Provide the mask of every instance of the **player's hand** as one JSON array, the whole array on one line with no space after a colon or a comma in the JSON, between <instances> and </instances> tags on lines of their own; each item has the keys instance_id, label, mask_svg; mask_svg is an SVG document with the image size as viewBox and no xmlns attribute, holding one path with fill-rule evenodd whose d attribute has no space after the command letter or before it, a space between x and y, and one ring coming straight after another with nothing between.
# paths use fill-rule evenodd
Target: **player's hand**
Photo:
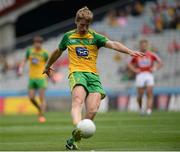
<instances>
[{"instance_id":1,"label":"player's hand","mask_svg":"<svg viewBox=\"0 0 180 152\"><path fill-rule=\"evenodd\" d=\"M17 75L20 76L24 75L23 74L23 67L19 66L17 71Z\"/></svg>"},{"instance_id":2,"label":"player's hand","mask_svg":"<svg viewBox=\"0 0 180 152\"><path fill-rule=\"evenodd\" d=\"M153 72L157 71L157 67L155 66L154 65L151 69L152 73Z\"/></svg>"},{"instance_id":3,"label":"player's hand","mask_svg":"<svg viewBox=\"0 0 180 152\"><path fill-rule=\"evenodd\" d=\"M49 78L51 78L52 72L52 71L56 71L55 70L49 67L50 68L45 68L42 74L46 74Z\"/></svg>"},{"instance_id":4,"label":"player's hand","mask_svg":"<svg viewBox=\"0 0 180 152\"><path fill-rule=\"evenodd\" d=\"M137 74L140 73L140 69L137 68L133 71Z\"/></svg>"},{"instance_id":5,"label":"player's hand","mask_svg":"<svg viewBox=\"0 0 180 152\"><path fill-rule=\"evenodd\" d=\"M134 57L136 57L140 56L141 57L145 55L143 52L137 51L130 51L129 54Z\"/></svg>"}]
</instances>

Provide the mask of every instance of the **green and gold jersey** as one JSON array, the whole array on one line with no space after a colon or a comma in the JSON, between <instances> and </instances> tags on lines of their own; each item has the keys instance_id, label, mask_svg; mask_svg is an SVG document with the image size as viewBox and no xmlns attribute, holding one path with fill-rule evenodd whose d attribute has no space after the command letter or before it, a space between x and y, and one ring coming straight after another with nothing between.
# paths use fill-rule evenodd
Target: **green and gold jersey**
<instances>
[{"instance_id":1,"label":"green and gold jersey","mask_svg":"<svg viewBox=\"0 0 180 152\"><path fill-rule=\"evenodd\" d=\"M60 43L59 44L59 50L62 51L68 49L69 65L69 73L81 71L82 72L88 72L97 73L96 62L98 54L98 49L101 47L105 46L105 43L109 40L104 36L102 35L95 32L96 31L89 30L87 34L83 35L76 33L76 30L72 30L64 34L64 35Z\"/></svg>"},{"instance_id":2,"label":"green and gold jersey","mask_svg":"<svg viewBox=\"0 0 180 152\"><path fill-rule=\"evenodd\" d=\"M45 66L45 64L48 59L48 53L47 51L43 49L37 50L36 49L32 47L32 48L27 49L26 54L26 58L29 62L29 78L32 79L38 79L45 78L45 75L42 74L43 70Z\"/></svg>"}]
</instances>

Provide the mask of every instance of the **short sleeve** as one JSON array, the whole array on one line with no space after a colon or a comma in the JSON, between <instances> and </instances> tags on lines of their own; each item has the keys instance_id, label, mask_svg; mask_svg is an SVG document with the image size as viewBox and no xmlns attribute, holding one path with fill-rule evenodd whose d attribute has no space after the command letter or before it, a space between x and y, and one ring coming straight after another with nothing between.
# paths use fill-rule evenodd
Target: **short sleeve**
<instances>
[{"instance_id":1,"label":"short sleeve","mask_svg":"<svg viewBox=\"0 0 180 152\"><path fill-rule=\"evenodd\" d=\"M67 46L67 44L68 38L66 34L65 34L60 42L58 46L58 48L62 51L66 50Z\"/></svg>"},{"instance_id":2,"label":"short sleeve","mask_svg":"<svg viewBox=\"0 0 180 152\"><path fill-rule=\"evenodd\" d=\"M25 58L28 59L29 59L30 53L30 49L27 49L26 51Z\"/></svg>"},{"instance_id":3,"label":"short sleeve","mask_svg":"<svg viewBox=\"0 0 180 152\"><path fill-rule=\"evenodd\" d=\"M106 43L108 40L108 38L100 34L96 33L95 34L96 44L98 48L103 47L104 47Z\"/></svg>"},{"instance_id":4,"label":"short sleeve","mask_svg":"<svg viewBox=\"0 0 180 152\"><path fill-rule=\"evenodd\" d=\"M132 57L129 61L129 63L134 64L136 64L136 60L137 61L135 57Z\"/></svg>"},{"instance_id":5,"label":"short sleeve","mask_svg":"<svg viewBox=\"0 0 180 152\"><path fill-rule=\"evenodd\" d=\"M162 62L159 56L154 53L151 53L151 55L154 61L159 62L159 63Z\"/></svg>"},{"instance_id":6,"label":"short sleeve","mask_svg":"<svg viewBox=\"0 0 180 152\"><path fill-rule=\"evenodd\" d=\"M46 62L48 60L49 56L48 52L46 50L43 55Z\"/></svg>"}]
</instances>

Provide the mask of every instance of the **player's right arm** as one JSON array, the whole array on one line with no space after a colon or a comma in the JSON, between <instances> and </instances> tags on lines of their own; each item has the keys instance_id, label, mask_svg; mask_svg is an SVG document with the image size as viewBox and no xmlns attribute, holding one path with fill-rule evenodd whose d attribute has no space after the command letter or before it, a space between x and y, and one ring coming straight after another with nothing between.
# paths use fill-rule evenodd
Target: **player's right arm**
<instances>
[{"instance_id":1,"label":"player's right arm","mask_svg":"<svg viewBox=\"0 0 180 152\"><path fill-rule=\"evenodd\" d=\"M46 64L45 68L43 72L43 74L47 74L48 78L49 76L50 78L51 70L53 70L51 67L56 60L61 56L64 50L66 50L67 46L66 44L68 40L68 38L66 34L65 34L62 39L58 46L58 47L51 55Z\"/></svg>"},{"instance_id":2,"label":"player's right arm","mask_svg":"<svg viewBox=\"0 0 180 152\"><path fill-rule=\"evenodd\" d=\"M27 61L26 57L25 59L22 60L19 66L18 70L18 74L21 75L22 75L24 68L25 65Z\"/></svg>"},{"instance_id":3,"label":"player's right arm","mask_svg":"<svg viewBox=\"0 0 180 152\"><path fill-rule=\"evenodd\" d=\"M139 67L138 69L135 65L136 61L136 58L134 56L128 64L128 67L131 71L135 73L139 73L140 72Z\"/></svg>"},{"instance_id":4,"label":"player's right arm","mask_svg":"<svg viewBox=\"0 0 180 152\"><path fill-rule=\"evenodd\" d=\"M56 60L61 56L62 52L60 49L56 49L51 55L49 59L46 64L45 68L43 72L43 74L47 74L48 76L49 78L50 76L51 70L53 70L51 67Z\"/></svg>"},{"instance_id":5,"label":"player's right arm","mask_svg":"<svg viewBox=\"0 0 180 152\"><path fill-rule=\"evenodd\" d=\"M19 66L18 70L18 74L20 77L23 73L24 67L29 58L30 53L30 49L29 49L27 50L26 51L25 58L22 60Z\"/></svg>"},{"instance_id":6,"label":"player's right arm","mask_svg":"<svg viewBox=\"0 0 180 152\"><path fill-rule=\"evenodd\" d=\"M139 73L141 71L139 69L135 67L136 66L131 63L128 63L128 67L131 71L135 73Z\"/></svg>"}]
</instances>

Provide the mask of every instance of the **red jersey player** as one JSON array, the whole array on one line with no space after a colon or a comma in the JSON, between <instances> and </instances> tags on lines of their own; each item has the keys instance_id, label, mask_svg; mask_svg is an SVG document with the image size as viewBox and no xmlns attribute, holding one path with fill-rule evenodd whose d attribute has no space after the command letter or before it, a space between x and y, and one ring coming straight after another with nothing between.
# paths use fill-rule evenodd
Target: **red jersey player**
<instances>
[{"instance_id":1,"label":"red jersey player","mask_svg":"<svg viewBox=\"0 0 180 152\"><path fill-rule=\"evenodd\" d=\"M147 113L149 116L152 112L153 97L153 93L154 79L153 72L161 68L162 66L162 62L160 58L154 53L148 50L148 41L146 40L141 40L140 43L140 51L145 53L145 56L140 57L133 57L131 60L128 65L129 69L136 73L136 85L138 94L137 99L138 105L139 103L139 108L140 108L142 113L144 113L143 109L142 108L142 100L144 92L146 91L147 99ZM156 63L158 64L153 64Z\"/></svg>"}]
</instances>

